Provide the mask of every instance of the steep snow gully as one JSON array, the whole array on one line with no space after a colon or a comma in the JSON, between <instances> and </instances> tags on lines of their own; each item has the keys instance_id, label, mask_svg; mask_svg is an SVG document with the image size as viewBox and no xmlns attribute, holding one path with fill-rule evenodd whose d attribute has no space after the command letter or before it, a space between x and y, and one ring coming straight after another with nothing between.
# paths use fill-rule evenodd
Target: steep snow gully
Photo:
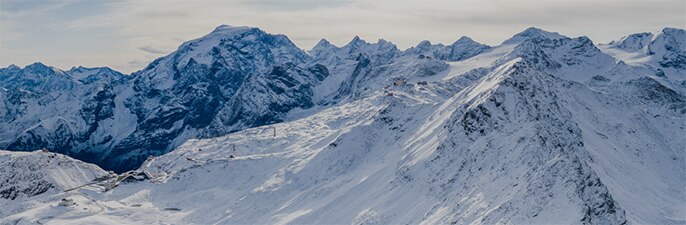
<instances>
[{"instance_id":1,"label":"steep snow gully","mask_svg":"<svg viewBox=\"0 0 686 225\"><path fill-rule=\"evenodd\" d=\"M0 69L0 125L0 148L25 151L0 151L0 224L582 224L686 224L686 30L667 27L660 32L632 34L607 44L596 44L586 37L573 38L531 27L496 46L482 45L465 36L448 46L424 41L405 51L385 40L369 43L357 37L340 48L323 39L308 53L296 47L286 36L270 34L256 28L222 25L206 36L182 44L179 49L128 76L107 68L75 68L65 71L38 63L21 68L14 66Z\"/></svg>"}]
</instances>

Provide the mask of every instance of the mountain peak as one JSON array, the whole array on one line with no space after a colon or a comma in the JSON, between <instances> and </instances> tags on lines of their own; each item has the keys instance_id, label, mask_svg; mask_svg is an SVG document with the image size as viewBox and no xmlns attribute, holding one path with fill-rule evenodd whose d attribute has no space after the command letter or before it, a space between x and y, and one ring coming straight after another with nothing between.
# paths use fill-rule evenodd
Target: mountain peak
<instances>
[{"instance_id":1,"label":"mountain peak","mask_svg":"<svg viewBox=\"0 0 686 225\"><path fill-rule=\"evenodd\" d=\"M449 46L452 46L454 48L464 48L469 46L473 46L474 48L478 48L485 49L490 47L490 46L477 42L470 38L465 36L462 36L456 41Z\"/></svg>"},{"instance_id":2,"label":"mountain peak","mask_svg":"<svg viewBox=\"0 0 686 225\"><path fill-rule=\"evenodd\" d=\"M82 82L86 82L87 83L105 78L112 79L117 79L125 76L125 75L108 67L92 67L92 68L81 66L73 67L68 71L66 73L73 78Z\"/></svg>"},{"instance_id":3,"label":"mountain peak","mask_svg":"<svg viewBox=\"0 0 686 225\"><path fill-rule=\"evenodd\" d=\"M30 71L43 74L44 73L53 73L57 71L59 71L55 68L50 66L48 66L40 62L35 62L33 63L28 65L24 67L24 70Z\"/></svg>"},{"instance_id":4,"label":"mountain peak","mask_svg":"<svg viewBox=\"0 0 686 225\"><path fill-rule=\"evenodd\" d=\"M686 33L686 30L678 28L666 27L661 31L661 33L668 34L681 34Z\"/></svg>"},{"instance_id":5,"label":"mountain peak","mask_svg":"<svg viewBox=\"0 0 686 225\"><path fill-rule=\"evenodd\" d=\"M462 37L450 45L436 44L435 45L426 40L421 42L415 47L407 49L404 54L409 55L417 55L419 54L432 57L440 60L453 61L458 61L466 59L476 55L491 47L474 41L468 37Z\"/></svg>"},{"instance_id":6,"label":"mountain peak","mask_svg":"<svg viewBox=\"0 0 686 225\"><path fill-rule=\"evenodd\" d=\"M647 51L648 55L656 55L659 64L663 67L671 67L679 69L686 69L686 30L674 28L664 28L660 33L655 36L648 46Z\"/></svg>"},{"instance_id":7,"label":"mountain peak","mask_svg":"<svg viewBox=\"0 0 686 225\"><path fill-rule=\"evenodd\" d=\"M392 43L388 41L382 38L381 38L377 40L377 44L389 44Z\"/></svg>"},{"instance_id":8,"label":"mountain peak","mask_svg":"<svg viewBox=\"0 0 686 225\"><path fill-rule=\"evenodd\" d=\"M362 39L358 36L357 35L345 46L356 46L365 45L369 44L369 43Z\"/></svg>"},{"instance_id":9,"label":"mountain peak","mask_svg":"<svg viewBox=\"0 0 686 225\"><path fill-rule=\"evenodd\" d=\"M234 26L223 24L215 28L211 33L225 33L223 34L232 33L238 33L247 31L253 29L257 29L259 28L255 28L246 26Z\"/></svg>"},{"instance_id":10,"label":"mountain peak","mask_svg":"<svg viewBox=\"0 0 686 225\"><path fill-rule=\"evenodd\" d=\"M669 45L670 49L684 51L686 51L686 30L682 29L674 28L664 28L660 33L655 36L653 42L657 43L661 42L665 42L665 44Z\"/></svg>"},{"instance_id":11,"label":"mountain peak","mask_svg":"<svg viewBox=\"0 0 686 225\"><path fill-rule=\"evenodd\" d=\"M218 40L226 38L235 37L244 34L248 32L253 31L257 33L266 33L258 28L245 26L240 26L220 25L213 30L209 33L199 38L188 41L181 45L184 46L190 43L195 43L212 40Z\"/></svg>"},{"instance_id":12,"label":"mountain peak","mask_svg":"<svg viewBox=\"0 0 686 225\"><path fill-rule=\"evenodd\" d=\"M196 39L185 42L174 52L155 61L144 70L150 69L161 63L167 63L171 62L177 68L183 68L191 62L200 64L209 65L218 59L217 57L236 57L240 58L248 54L258 52L265 52L274 50L274 59L300 61L307 57L305 53L289 40L285 35L279 34L270 34L258 28L245 26L240 26L220 25L208 34ZM285 48L277 51L273 49Z\"/></svg>"},{"instance_id":13,"label":"mountain peak","mask_svg":"<svg viewBox=\"0 0 686 225\"><path fill-rule=\"evenodd\" d=\"M451 45L454 45L462 43L479 43L470 38L466 36L463 36L461 37Z\"/></svg>"},{"instance_id":14,"label":"mountain peak","mask_svg":"<svg viewBox=\"0 0 686 225\"><path fill-rule=\"evenodd\" d=\"M48 67L48 68L50 67L40 62L35 62L33 63L28 65L24 68L41 68Z\"/></svg>"},{"instance_id":15,"label":"mountain peak","mask_svg":"<svg viewBox=\"0 0 686 225\"><path fill-rule=\"evenodd\" d=\"M210 40L217 40L217 42L222 39L226 38L235 37L246 33L252 31L259 33L263 33L265 32L257 28L245 26L240 26L220 25L208 34L196 39L190 40L181 45L184 46L190 43L196 43L205 41L206 42L215 42Z\"/></svg>"},{"instance_id":16,"label":"mountain peak","mask_svg":"<svg viewBox=\"0 0 686 225\"><path fill-rule=\"evenodd\" d=\"M70 73L89 72L93 71L98 72L117 72L112 69L108 67L89 67L80 66L76 67L73 67L69 70L66 72Z\"/></svg>"},{"instance_id":17,"label":"mountain peak","mask_svg":"<svg viewBox=\"0 0 686 225\"><path fill-rule=\"evenodd\" d=\"M513 37L503 42L503 44L513 44L520 43L527 40L532 39L563 39L567 37L556 32L552 32L544 30L540 28L534 27L529 27L523 31L514 35Z\"/></svg>"},{"instance_id":18,"label":"mountain peak","mask_svg":"<svg viewBox=\"0 0 686 225\"><path fill-rule=\"evenodd\" d=\"M82 66L75 66L71 68L68 72L81 71L85 70L98 69L99 67L94 68L90 68Z\"/></svg>"},{"instance_id":19,"label":"mountain peak","mask_svg":"<svg viewBox=\"0 0 686 225\"><path fill-rule=\"evenodd\" d=\"M555 32L550 32L537 27L530 27L519 33L517 33L522 35L526 34L530 35L533 34L537 35L540 34L559 34Z\"/></svg>"},{"instance_id":20,"label":"mountain peak","mask_svg":"<svg viewBox=\"0 0 686 225\"><path fill-rule=\"evenodd\" d=\"M308 52L310 55L315 57L322 56L322 54L326 55L327 54L336 50L338 47L329 42L329 41L325 39L321 39L316 45L311 48ZM327 53L323 53L324 52L325 52Z\"/></svg>"},{"instance_id":21,"label":"mountain peak","mask_svg":"<svg viewBox=\"0 0 686 225\"><path fill-rule=\"evenodd\" d=\"M431 47L432 45L432 43L431 42L427 40L425 40L421 41L421 42L417 44L416 48L419 49L427 49Z\"/></svg>"},{"instance_id":22,"label":"mountain peak","mask_svg":"<svg viewBox=\"0 0 686 225\"><path fill-rule=\"evenodd\" d=\"M335 47L334 45L327 40L325 39L321 39L313 48L313 49L317 49L328 48Z\"/></svg>"},{"instance_id":23,"label":"mountain peak","mask_svg":"<svg viewBox=\"0 0 686 225\"><path fill-rule=\"evenodd\" d=\"M14 70L21 69L20 67L14 64L10 64L9 66L4 69Z\"/></svg>"},{"instance_id":24,"label":"mountain peak","mask_svg":"<svg viewBox=\"0 0 686 225\"><path fill-rule=\"evenodd\" d=\"M655 35L649 32L643 32L641 33L636 33L625 36L618 40L610 42L609 45L619 48L630 50L639 50L643 48L648 45Z\"/></svg>"}]
</instances>

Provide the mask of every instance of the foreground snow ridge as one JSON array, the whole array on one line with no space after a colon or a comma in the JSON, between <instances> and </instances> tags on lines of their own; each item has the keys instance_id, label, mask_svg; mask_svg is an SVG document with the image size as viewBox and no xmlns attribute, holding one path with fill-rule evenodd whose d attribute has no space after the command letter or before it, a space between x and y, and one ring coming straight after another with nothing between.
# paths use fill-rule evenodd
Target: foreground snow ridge
<instances>
[{"instance_id":1,"label":"foreground snow ridge","mask_svg":"<svg viewBox=\"0 0 686 225\"><path fill-rule=\"evenodd\" d=\"M597 45L585 36L573 38L531 27L496 46L487 46L464 37L450 45L423 43L403 51L384 39L372 44L356 37L346 46L336 47L324 39L307 53L297 48L284 35L272 35L255 28L222 25L206 36L185 43L176 51L129 77L106 69L75 68L66 72L42 65L2 68L1 73L29 75L0 77L5 85L0 93L8 110L0 116L20 119L0 121L24 129L2 132L1 142L19 136L11 147L64 140L54 131L69 132L74 141L82 129L90 135L68 145L99 164L110 160L120 166L138 160L143 163L134 170L117 174L60 154L46 151L22 152L0 151L0 224L640 224L686 224L686 42L686 31L669 27L656 34L648 33L632 34L611 43ZM73 104L96 112L96 118L84 119L46 115L48 111L29 114L25 107L57 107L40 103L51 97L63 103L72 101L62 90L75 90L82 95L94 97ZM99 150L88 154L88 145Z\"/></svg>"}]
</instances>

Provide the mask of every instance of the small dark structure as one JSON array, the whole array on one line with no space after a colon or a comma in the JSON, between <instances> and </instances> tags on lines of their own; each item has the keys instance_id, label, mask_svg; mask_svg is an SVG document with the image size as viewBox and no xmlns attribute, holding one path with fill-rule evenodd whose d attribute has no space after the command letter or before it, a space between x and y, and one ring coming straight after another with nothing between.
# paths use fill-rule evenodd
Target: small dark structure
<instances>
[{"instance_id":1,"label":"small dark structure","mask_svg":"<svg viewBox=\"0 0 686 225\"><path fill-rule=\"evenodd\" d=\"M76 205L76 202L72 199L68 198L64 198L60 200L59 206L62 206L67 207Z\"/></svg>"},{"instance_id":2,"label":"small dark structure","mask_svg":"<svg viewBox=\"0 0 686 225\"><path fill-rule=\"evenodd\" d=\"M147 173L139 171L132 171L125 175L128 175L120 182L126 183L137 182L147 180L152 178L147 174Z\"/></svg>"}]
</instances>

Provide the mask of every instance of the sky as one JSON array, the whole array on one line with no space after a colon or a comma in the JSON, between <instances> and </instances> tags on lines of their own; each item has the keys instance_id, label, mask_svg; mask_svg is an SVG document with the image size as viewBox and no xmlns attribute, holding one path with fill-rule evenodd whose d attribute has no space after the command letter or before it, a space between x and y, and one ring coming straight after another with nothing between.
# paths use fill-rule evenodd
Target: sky
<instances>
[{"instance_id":1,"label":"sky","mask_svg":"<svg viewBox=\"0 0 686 225\"><path fill-rule=\"evenodd\" d=\"M665 27L686 28L686 0L524 0L460 0L446 1L426 0L422 1L394 0L334 0L326 1L304 0L187 0L0 0L0 68L13 64L23 66L38 62L64 69L79 66L93 67L108 66L125 73L130 73L141 69L153 60L172 52L183 42L205 35L221 24L258 27L270 33L287 35L296 45L305 50L311 49L322 37L339 46L344 45L357 35L372 43L382 37L403 49L413 46L423 40L439 43L450 44L462 36L468 36L481 43L497 45L514 34L532 26L574 37L584 35L589 37L596 43L606 43L628 34L640 32L657 32Z\"/></svg>"}]
</instances>

